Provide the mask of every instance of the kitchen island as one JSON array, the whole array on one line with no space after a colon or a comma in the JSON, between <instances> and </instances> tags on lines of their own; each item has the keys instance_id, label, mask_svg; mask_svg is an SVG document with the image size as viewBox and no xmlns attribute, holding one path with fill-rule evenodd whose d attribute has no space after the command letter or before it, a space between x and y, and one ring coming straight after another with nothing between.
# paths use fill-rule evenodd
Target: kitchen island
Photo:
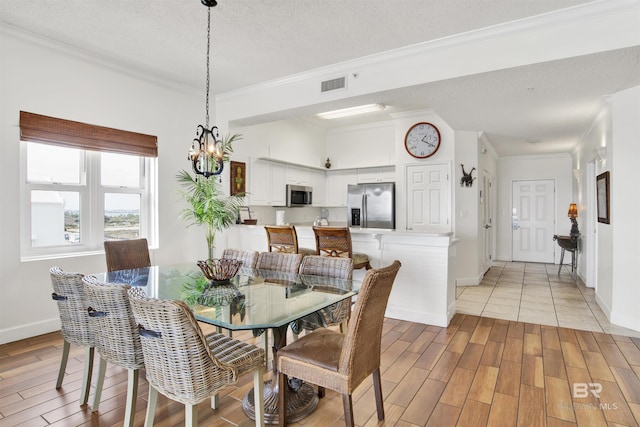
<instances>
[{"instance_id":1,"label":"kitchen island","mask_svg":"<svg viewBox=\"0 0 640 427\"><path fill-rule=\"evenodd\" d=\"M426 233L379 229L351 228L353 251L368 254L372 267L377 268L391 264L397 258L402 264L390 295L386 313L386 317L437 326L447 326L455 312L455 240L452 233ZM226 245L219 241L216 248L219 254L225 247L264 251L268 248L264 225L236 225L225 231ZM312 227L308 225L295 225L300 247L315 248L315 241ZM354 279L364 276L365 270L354 270Z\"/></svg>"}]
</instances>

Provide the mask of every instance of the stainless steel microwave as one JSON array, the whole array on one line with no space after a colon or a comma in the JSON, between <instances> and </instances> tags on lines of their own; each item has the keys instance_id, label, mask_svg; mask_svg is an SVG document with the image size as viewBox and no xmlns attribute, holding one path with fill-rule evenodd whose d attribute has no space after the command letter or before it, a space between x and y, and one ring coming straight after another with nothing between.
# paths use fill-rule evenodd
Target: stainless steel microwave
<instances>
[{"instance_id":1,"label":"stainless steel microwave","mask_svg":"<svg viewBox=\"0 0 640 427\"><path fill-rule=\"evenodd\" d=\"M312 187L303 186L295 185L286 185L286 207L291 207L312 206Z\"/></svg>"}]
</instances>

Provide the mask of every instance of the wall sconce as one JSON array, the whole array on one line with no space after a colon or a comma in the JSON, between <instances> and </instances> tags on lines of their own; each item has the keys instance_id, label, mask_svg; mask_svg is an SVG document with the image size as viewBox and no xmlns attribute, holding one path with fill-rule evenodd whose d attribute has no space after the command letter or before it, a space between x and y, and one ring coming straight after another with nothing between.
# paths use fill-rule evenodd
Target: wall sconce
<instances>
[{"instance_id":1,"label":"wall sconce","mask_svg":"<svg viewBox=\"0 0 640 427\"><path fill-rule=\"evenodd\" d=\"M577 239L580 233L579 232L577 221L576 219L578 216L577 204L575 203L571 203L568 210L568 216L570 219L572 224L570 233L570 237L573 239Z\"/></svg>"}]
</instances>

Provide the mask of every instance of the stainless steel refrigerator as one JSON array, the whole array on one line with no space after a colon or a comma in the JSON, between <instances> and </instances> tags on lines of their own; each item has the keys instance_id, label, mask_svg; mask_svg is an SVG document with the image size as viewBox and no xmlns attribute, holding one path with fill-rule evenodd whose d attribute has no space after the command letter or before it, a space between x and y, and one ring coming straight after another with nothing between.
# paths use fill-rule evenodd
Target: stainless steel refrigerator
<instances>
[{"instance_id":1,"label":"stainless steel refrigerator","mask_svg":"<svg viewBox=\"0 0 640 427\"><path fill-rule=\"evenodd\" d=\"M348 225L351 227L374 228L395 229L395 183L372 183L368 184L349 185L347 201L348 209Z\"/></svg>"}]
</instances>

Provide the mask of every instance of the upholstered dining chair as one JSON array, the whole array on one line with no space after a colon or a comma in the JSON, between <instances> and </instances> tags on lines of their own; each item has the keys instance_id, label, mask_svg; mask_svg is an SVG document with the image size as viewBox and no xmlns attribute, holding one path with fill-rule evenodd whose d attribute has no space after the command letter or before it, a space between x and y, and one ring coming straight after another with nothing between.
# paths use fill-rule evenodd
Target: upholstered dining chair
<instances>
[{"instance_id":1,"label":"upholstered dining chair","mask_svg":"<svg viewBox=\"0 0 640 427\"><path fill-rule=\"evenodd\" d=\"M88 314L94 332L96 348L100 356L100 360L92 408L93 412L98 412L105 374L107 361L128 370L128 382L124 426L133 426L136 404L139 370L144 367L142 348L136 322L130 307L127 291L131 286L127 284L109 284L101 282L94 276L89 275L82 278L89 305Z\"/></svg>"},{"instance_id":2,"label":"upholstered dining chair","mask_svg":"<svg viewBox=\"0 0 640 427\"><path fill-rule=\"evenodd\" d=\"M104 241L104 245L107 267L108 272L112 271L147 267L151 266L150 258L147 239L143 238L140 239Z\"/></svg>"},{"instance_id":3,"label":"upholstered dining chair","mask_svg":"<svg viewBox=\"0 0 640 427\"><path fill-rule=\"evenodd\" d=\"M371 267L368 255L360 253L353 253L352 246L351 234L348 227L317 227L313 226L316 244L316 255L339 257L345 257L353 259L354 269L359 269L364 268L368 271Z\"/></svg>"},{"instance_id":4,"label":"upholstered dining chair","mask_svg":"<svg viewBox=\"0 0 640 427\"><path fill-rule=\"evenodd\" d=\"M281 252L308 255L312 255L317 252L313 249L299 247L295 226L291 225L285 226L264 226L267 234L267 246L269 252Z\"/></svg>"},{"instance_id":5,"label":"upholstered dining chair","mask_svg":"<svg viewBox=\"0 0 640 427\"><path fill-rule=\"evenodd\" d=\"M83 274L72 272L65 272L58 266L50 268L50 275L53 289L52 298L57 303L61 325L61 331L64 343L61 362L56 384L56 389L60 389L63 384L71 343L85 348L85 363L80 401L81 406L87 404L90 392L94 352L94 334L89 322L87 309L88 305L82 280Z\"/></svg>"},{"instance_id":6,"label":"upholstered dining chair","mask_svg":"<svg viewBox=\"0 0 640 427\"><path fill-rule=\"evenodd\" d=\"M257 251L244 250L228 248L223 251L222 258L225 259L234 259L242 262L242 267L255 268L256 266L259 252Z\"/></svg>"},{"instance_id":7,"label":"upholstered dining chair","mask_svg":"<svg viewBox=\"0 0 640 427\"><path fill-rule=\"evenodd\" d=\"M340 331L344 332L346 324L349 318L351 310L351 299L349 298L326 307L291 323L291 327L294 335L294 339L297 339L298 335L302 330L311 331L321 327L326 327L340 325ZM352 279L353 261L349 258L329 257L313 255L304 257L302 260L299 271L302 275L311 275L342 279Z\"/></svg>"},{"instance_id":8,"label":"upholstered dining chair","mask_svg":"<svg viewBox=\"0 0 640 427\"><path fill-rule=\"evenodd\" d=\"M254 372L255 426L264 426L264 399L263 394L264 354L262 349L230 338L218 333L204 335L188 306L182 301L163 300L147 298L141 288L132 288L128 291L131 305L138 327L144 356L146 376L149 383L149 395L145 426L153 426L158 392L185 405L185 426L197 426L197 405L208 398L212 398L212 408L216 408L215 396L223 389L237 383L239 376L249 372Z\"/></svg>"},{"instance_id":9,"label":"upholstered dining chair","mask_svg":"<svg viewBox=\"0 0 640 427\"><path fill-rule=\"evenodd\" d=\"M350 427L354 425L352 394L356 387L372 373L378 420L384 420L384 410L381 384L380 361L381 337L385 311L392 286L401 265L396 259L390 266L379 269L372 269L367 272L359 292L346 334L323 328L318 329L304 336L279 350L277 356L278 377L279 384L288 384L288 376L318 385L320 396L324 395L324 388L328 388L342 394L345 424ZM287 400L284 386L279 391L279 426L285 426L287 422L286 415Z\"/></svg>"}]
</instances>

